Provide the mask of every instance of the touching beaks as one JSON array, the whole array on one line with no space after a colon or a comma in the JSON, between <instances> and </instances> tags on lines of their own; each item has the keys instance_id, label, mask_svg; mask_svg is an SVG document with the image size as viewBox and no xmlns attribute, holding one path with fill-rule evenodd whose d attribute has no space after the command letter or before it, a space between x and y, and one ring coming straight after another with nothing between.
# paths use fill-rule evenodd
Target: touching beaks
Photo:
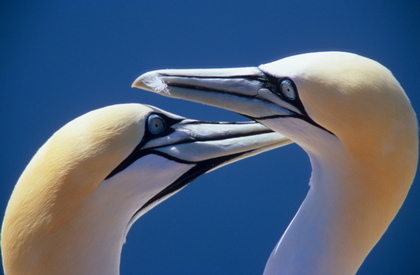
<instances>
[{"instance_id":1,"label":"touching beaks","mask_svg":"<svg viewBox=\"0 0 420 275\"><path fill-rule=\"evenodd\" d=\"M284 136L269 129L259 123L251 122L208 122L186 119L172 125L169 134L154 138L143 145L142 150L147 150L162 154L185 163L197 163L203 161L207 161L211 159L224 158L230 162L234 161L272 149L292 143L292 141Z\"/></svg>"}]
</instances>

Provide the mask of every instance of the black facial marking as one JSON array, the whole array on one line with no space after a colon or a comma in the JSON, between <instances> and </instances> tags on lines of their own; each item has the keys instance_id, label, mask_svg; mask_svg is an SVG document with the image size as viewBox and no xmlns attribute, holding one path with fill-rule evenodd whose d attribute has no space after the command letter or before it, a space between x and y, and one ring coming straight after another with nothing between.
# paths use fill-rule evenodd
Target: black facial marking
<instances>
[{"instance_id":1,"label":"black facial marking","mask_svg":"<svg viewBox=\"0 0 420 275\"><path fill-rule=\"evenodd\" d=\"M160 200L181 189L208 171L234 158L236 158L245 153L243 153L239 153L227 156L224 156L195 163L194 162L195 166L189 170L168 186L153 197L134 213L132 219L135 219L138 214L144 209L155 202ZM172 158L165 154L164 157L170 159Z\"/></svg>"},{"instance_id":2,"label":"black facial marking","mask_svg":"<svg viewBox=\"0 0 420 275\"><path fill-rule=\"evenodd\" d=\"M291 115L276 115L264 117L254 118L261 122L261 121L265 120L278 118L283 117L294 117L305 121L317 127L322 129L331 134L334 135L334 134L325 128L314 121L308 114L305 109L303 104L300 99L298 90L296 85L292 79L287 77L283 77L279 78L264 73L264 77L260 77L261 84L263 82L263 87L269 90L275 94L279 97L284 101L296 107L301 113L301 114L296 113ZM295 92L295 97L292 99L285 97L280 89L281 83L286 79L292 86Z\"/></svg>"},{"instance_id":3,"label":"black facial marking","mask_svg":"<svg viewBox=\"0 0 420 275\"><path fill-rule=\"evenodd\" d=\"M130 155L119 164L105 179L109 179L116 174L124 170L138 159L145 155L150 154L150 150L142 150L142 148L149 140L153 139L171 134L175 130L171 127L175 124L181 121L180 119L175 119L168 117L163 114L157 114L162 118L163 118L166 124L166 129L158 134L153 134L149 129L149 125L145 124L144 135L143 139L141 141L135 148ZM155 115L157 113L152 113L148 116Z\"/></svg>"},{"instance_id":4,"label":"black facial marking","mask_svg":"<svg viewBox=\"0 0 420 275\"><path fill-rule=\"evenodd\" d=\"M264 74L264 78L263 76L260 81L263 83L263 87L267 89L278 96L279 97L284 101L289 103L297 108L304 116L309 117L301 101L299 96L299 92L293 80L287 77L278 78L270 75L268 74ZM296 93L295 98L292 100L284 96L280 89L280 86L283 80L288 80L294 89Z\"/></svg>"}]
</instances>

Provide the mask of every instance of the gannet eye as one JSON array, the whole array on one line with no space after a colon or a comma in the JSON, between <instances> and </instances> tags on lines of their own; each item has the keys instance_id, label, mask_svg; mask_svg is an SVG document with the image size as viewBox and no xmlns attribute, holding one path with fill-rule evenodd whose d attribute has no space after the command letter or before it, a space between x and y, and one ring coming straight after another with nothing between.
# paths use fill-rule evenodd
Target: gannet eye
<instances>
[{"instance_id":1,"label":"gannet eye","mask_svg":"<svg viewBox=\"0 0 420 275\"><path fill-rule=\"evenodd\" d=\"M292 101L296 99L296 91L294 85L293 85L291 80L287 79L285 79L280 82L280 91L283 96L287 99Z\"/></svg>"},{"instance_id":2,"label":"gannet eye","mask_svg":"<svg viewBox=\"0 0 420 275\"><path fill-rule=\"evenodd\" d=\"M160 134L165 131L166 127L166 124L163 118L160 116L156 114L153 114L149 116L147 121L148 123L148 130L149 130L151 134L157 135Z\"/></svg>"}]
</instances>

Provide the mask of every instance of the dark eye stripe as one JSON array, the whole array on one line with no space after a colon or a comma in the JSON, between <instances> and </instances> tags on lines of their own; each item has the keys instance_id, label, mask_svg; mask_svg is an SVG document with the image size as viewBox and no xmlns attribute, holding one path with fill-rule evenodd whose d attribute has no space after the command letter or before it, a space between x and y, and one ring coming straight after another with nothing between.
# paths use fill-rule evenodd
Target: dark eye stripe
<instances>
[{"instance_id":1,"label":"dark eye stripe","mask_svg":"<svg viewBox=\"0 0 420 275\"><path fill-rule=\"evenodd\" d=\"M152 139L163 136L170 135L175 130L171 127L175 124L183 120L181 119L174 119L162 114L152 113L148 116L148 120L145 126L146 128L144 132L144 135L142 139L139 143L134 149L129 156L122 161L105 179L108 179L125 169L138 159L143 156L151 152L148 150L142 150L142 146ZM153 133L150 129L149 120L153 120L157 117L162 120L165 125L164 129L161 129L160 122L154 122L160 124L151 128L158 128L160 131Z\"/></svg>"}]
</instances>

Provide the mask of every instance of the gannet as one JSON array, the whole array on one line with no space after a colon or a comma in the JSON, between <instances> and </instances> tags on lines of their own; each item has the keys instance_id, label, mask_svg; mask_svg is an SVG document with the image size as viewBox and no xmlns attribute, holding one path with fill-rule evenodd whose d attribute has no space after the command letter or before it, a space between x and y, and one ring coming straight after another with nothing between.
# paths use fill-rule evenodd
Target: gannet
<instances>
[{"instance_id":1,"label":"gannet","mask_svg":"<svg viewBox=\"0 0 420 275\"><path fill-rule=\"evenodd\" d=\"M70 122L60 129L39 149L26 168L16 184L7 207L2 227L1 241L4 270L6 275L23 274L118 274L121 250L130 226L141 216L156 205L174 194L202 174L232 162L290 143L289 139L255 122L243 123L214 123L187 119L151 106L136 104L120 104L99 109L88 113Z\"/></svg>"},{"instance_id":2,"label":"gannet","mask_svg":"<svg viewBox=\"0 0 420 275\"><path fill-rule=\"evenodd\" d=\"M256 67L224 69L172 70L160 70L147 73L136 79L132 86L168 96L199 102L233 111L255 120L293 140L307 152L312 168L309 191L300 208L271 254L265 268L265 274L355 274L367 255L383 235L403 203L414 179L418 158L418 143L416 115L403 89L388 69L373 60L351 53L337 52L320 52L297 55Z\"/></svg>"}]
</instances>

